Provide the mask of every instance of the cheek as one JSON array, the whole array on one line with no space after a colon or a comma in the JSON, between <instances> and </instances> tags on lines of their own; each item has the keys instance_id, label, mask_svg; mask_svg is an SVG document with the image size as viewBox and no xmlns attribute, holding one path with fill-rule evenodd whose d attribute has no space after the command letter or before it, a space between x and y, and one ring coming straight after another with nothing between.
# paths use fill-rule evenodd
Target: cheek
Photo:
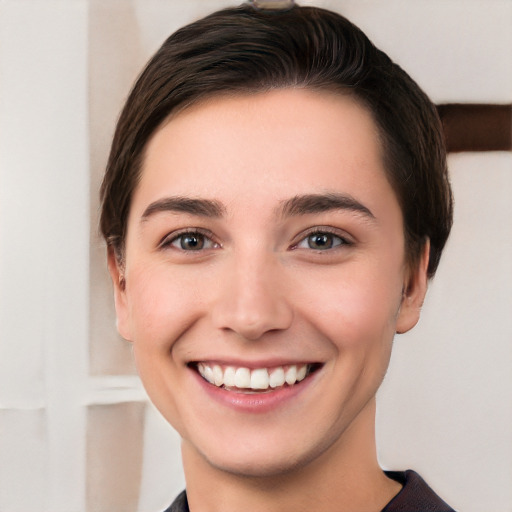
<instances>
[{"instance_id":1,"label":"cheek","mask_svg":"<svg viewBox=\"0 0 512 512\"><path fill-rule=\"evenodd\" d=\"M372 267L366 267L364 272L347 268L346 272L333 273L330 279L322 279L321 286L317 280L314 287L316 300L309 300L312 310L310 316L322 332L341 350L357 349L366 350L374 346L378 349L391 344L395 331L398 310L400 305L402 285L399 271L392 272L372 271Z\"/></svg>"},{"instance_id":2,"label":"cheek","mask_svg":"<svg viewBox=\"0 0 512 512\"><path fill-rule=\"evenodd\" d=\"M129 299L131 326L135 344L141 344L149 348L169 350L169 343L177 339L194 321L201 306L201 302L197 289L197 282L182 275L178 276L174 273L157 265L150 266L139 265L137 269L127 276L127 295Z\"/></svg>"}]
</instances>

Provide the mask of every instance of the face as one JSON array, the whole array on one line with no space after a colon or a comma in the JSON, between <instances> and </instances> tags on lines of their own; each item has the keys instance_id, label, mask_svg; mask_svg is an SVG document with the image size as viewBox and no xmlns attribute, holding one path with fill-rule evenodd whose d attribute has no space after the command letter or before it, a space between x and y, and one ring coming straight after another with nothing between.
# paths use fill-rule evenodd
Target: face
<instances>
[{"instance_id":1,"label":"face","mask_svg":"<svg viewBox=\"0 0 512 512\"><path fill-rule=\"evenodd\" d=\"M275 474L310 463L326 453L342 453L347 439L374 419L366 413L386 371L394 333L407 331L416 323L426 286L425 257L412 272L405 266L403 220L397 199L385 176L376 128L368 112L347 96L291 89L253 95L213 99L183 111L158 130L148 145L141 181L134 193L128 221L125 258L122 267L110 256L109 264L114 283L120 333L132 342L137 366L150 398L183 438L184 446L211 467L243 474Z\"/></svg>"}]
</instances>

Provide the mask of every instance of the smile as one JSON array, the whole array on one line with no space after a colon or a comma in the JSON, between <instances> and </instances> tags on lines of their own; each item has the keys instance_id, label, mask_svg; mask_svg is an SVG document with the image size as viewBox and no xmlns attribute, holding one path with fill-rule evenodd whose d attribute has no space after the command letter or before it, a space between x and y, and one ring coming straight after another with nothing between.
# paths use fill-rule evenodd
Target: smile
<instances>
[{"instance_id":1,"label":"smile","mask_svg":"<svg viewBox=\"0 0 512 512\"><path fill-rule=\"evenodd\" d=\"M212 364L204 362L199 362L196 366L198 373L208 382L214 386L232 391L245 392L262 392L269 391L287 386L293 386L302 381L310 374L320 366L317 364L296 364L266 368L256 368L250 369L246 367L224 366L217 364Z\"/></svg>"}]
</instances>

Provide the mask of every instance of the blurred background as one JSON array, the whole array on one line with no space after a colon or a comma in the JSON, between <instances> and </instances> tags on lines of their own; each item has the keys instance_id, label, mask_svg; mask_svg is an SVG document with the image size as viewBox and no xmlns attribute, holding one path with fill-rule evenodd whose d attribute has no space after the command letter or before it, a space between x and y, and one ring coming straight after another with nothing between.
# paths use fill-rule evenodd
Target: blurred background
<instances>
[{"instance_id":1,"label":"blurred background","mask_svg":"<svg viewBox=\"0 0 512 512\"><path fill-rule=\"evenodd\" d=\"M106 273L105 248L98 235L98 191L116 119L130 87L146 60L173 30L218 8L237 4L226 0L0 0L0 510L4 512L155 512L163 510L184 486L178 437L148 402L134 369L130 347L116 332L111 287ZM449 161L456 202L454 229L437 275L431 285L420 323L412 333L396 337L391 368L379 394L378 425L379 458L384 469L414 468L455 508L469 512L512 512L512 153L509 146L497 151L460 151L450 155ZM321 0L299 2L331 8L347 16L415 78L437 104L512 104L512 0Z\"/></svg>"}]
</instances>

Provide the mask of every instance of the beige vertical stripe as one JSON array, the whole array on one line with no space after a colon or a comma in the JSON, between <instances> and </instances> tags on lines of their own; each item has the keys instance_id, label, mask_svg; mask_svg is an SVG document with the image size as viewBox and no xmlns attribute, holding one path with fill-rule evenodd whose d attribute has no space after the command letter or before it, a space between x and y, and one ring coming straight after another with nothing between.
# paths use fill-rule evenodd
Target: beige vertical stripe
<instances>
[{"instance_id":1,"label":"beige vertical stripe","mask_svg":"<svg viewBox=\"0 0 512 512\"><path fill-rule=\"evenodd\" d=\"M96 405L88 407L87 428L87 475L86 496L88 512L136 512L139 498L143 452L143 437L145 404L140 402L128 402L116 404Z\"/></svg>"},{"instance_id":2,"label":"beige vertical stripe","mask_svg":"<svg viewBox=\"0 0 512 512\"><path fill-rule=\"evenodd\" d=\"M116 330L112 288L107 271L105 246L98 233L99 209L99 190L105 167L117 117L125 97L140 69L148 56L141 54L138 23L133 12L134 7L131 2L105 2L98 0L88 2L89 16L88 50L89 126L89 136L91 179L90 187L91 233L90 256L90 374L95 375L126 375L135 373L130 344L121 339Z\"/></svg>"}]
</instances>

